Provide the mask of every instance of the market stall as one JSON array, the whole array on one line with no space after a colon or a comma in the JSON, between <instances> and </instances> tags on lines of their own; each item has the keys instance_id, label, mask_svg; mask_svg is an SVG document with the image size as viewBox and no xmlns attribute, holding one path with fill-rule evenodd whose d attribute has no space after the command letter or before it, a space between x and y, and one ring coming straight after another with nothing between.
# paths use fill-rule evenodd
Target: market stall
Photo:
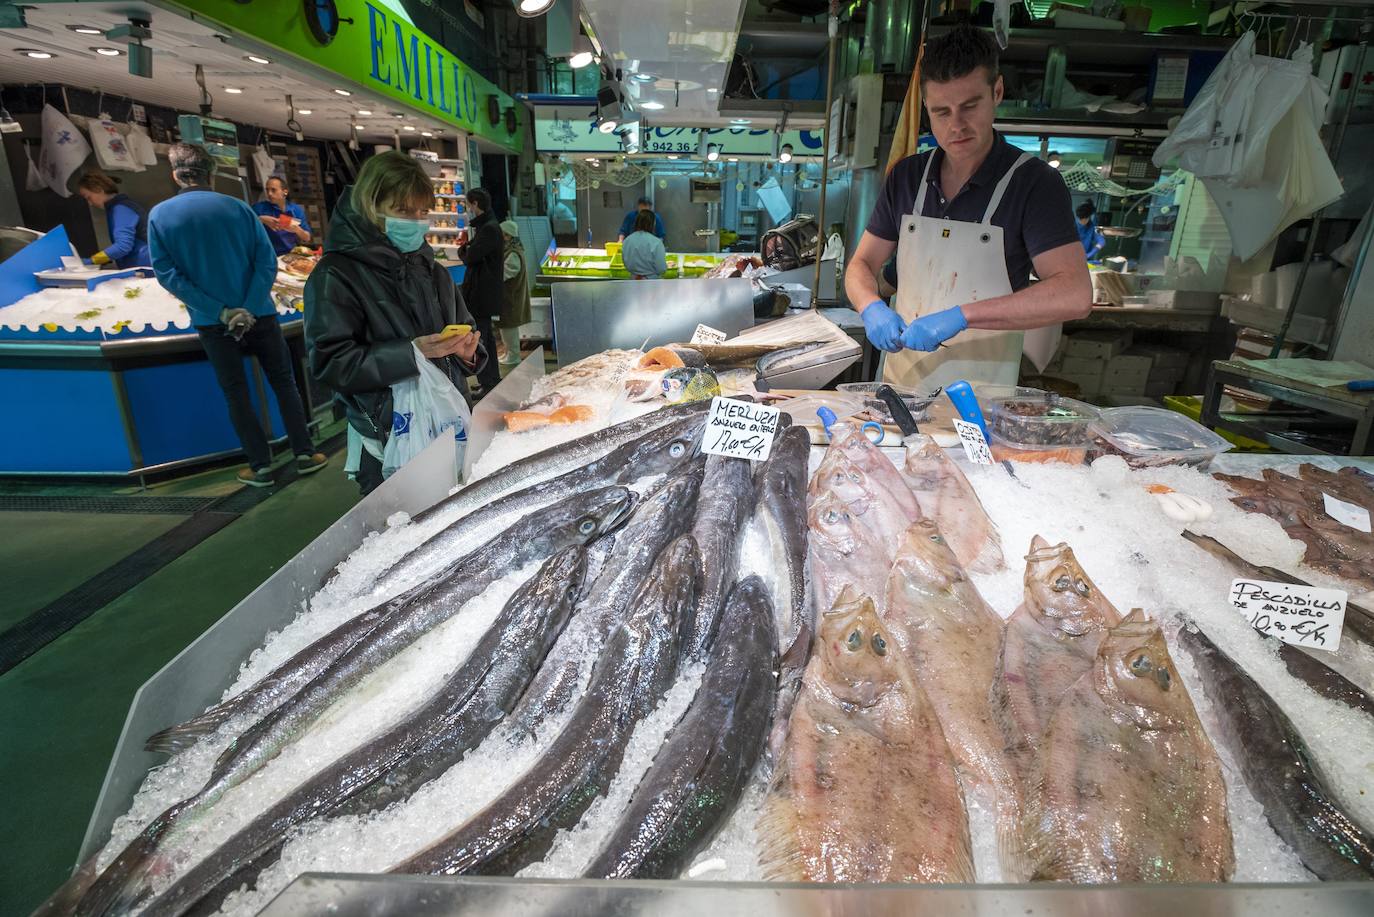
<instances>
[{"instance_id":1,"label":"market stall","mask_svg":"<svg viewBox=\"0 0 1374 917\"><path fill-rule=\"evenodd\" d=\"M81 856L95 860L73 883L96 901L132 903L152 892L153 912L181 912L209 894L231 914L257 911L301 872L516 873L537 897L553 877L684 877L738 909L760 879L917 884L843 891L857 906L882 893L895 908L951 902L923 883L968 883L978 905L1011 901L996 883L1025 881L1302 883L1369 876L1374 721L1368 540L1357 515L1374 505L1369 461L1232 456L1200 428L1152 414L1107 416L1044 392L977 390L1000 464L980 465L958 450L954 411L942 400L903 395L923 433L879 441L859 424L911 429L904 412L870 392L788 393L778 406L799 429L771 424L756 400L726 401L770 443L758 461L696 452L721 448L715 408L670 363L691 361L692 344L643 354L603 353L546 377L520 372L504 400L551 422L497 432L472 466L472 482L450 494L452 460L443 441L387 483L144 686L129 718ZM1345 620L1291 634L1272 622L1302 620L1303 606L1276 594L1264 616L1233 595L1237 578L1338 589ZM1017 902L1106 901L1129 912L1166 901L1230 900L1220 887L1177 899L1161 886L1076 891L1027 889ZM275 903L276 913L368 900L397 879L315 880ZM1371 891L1304 886L1326 913L1369 906ZM1307 745L1289 778L1265 758L1265 741ZM286 700L262 691L307 664L312 690ZM644 380L670 380L666 400L626 401ZM178 865L149 883L140 865L154 849ZM561 424L552 413L600 398L607 408ZM729 341L694 349L718 362L743 352ZM597 890L599 902L641 900L642 889ZM259 715L263 721L218 760L228 742ZM787 888L799 903L835 893ZM587 548L602 555L594 572L583 568Z\"/></svg>"}]
</instances>

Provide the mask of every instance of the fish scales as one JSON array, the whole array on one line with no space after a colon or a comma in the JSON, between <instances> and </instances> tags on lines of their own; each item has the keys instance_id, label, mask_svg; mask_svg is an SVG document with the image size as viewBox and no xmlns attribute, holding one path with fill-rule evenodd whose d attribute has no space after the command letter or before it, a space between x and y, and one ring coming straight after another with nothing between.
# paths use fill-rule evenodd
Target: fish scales
<instances>
[{"instance_id":1,"label":"fish scales","mask_svg":"<svg viewBox=\"0 0 1374 917\"><path fill-rule=\"evenodd\" d=\"M745 519L754 501L754 485L751 464L748 460L720 455L710 455L707 459L691 531L702 554L703 578L697 609L684 642L683 653L690 658L704 658L714 639L721 610L734 580L738 557L737 542Z\"/></svg>"},{"instance_id":2,"label":"fish scales","mask_svg":"<svg viewBox=\"0 0 1374 917\"><path fill-rule=\"evenodd\" d=\"M1002 569L1005 565L1001 542L995 526L967 478L946 452L928 436L918 434L904 438L905 452L901 475L914 494L922 513L935 521L962 565L973 572L990 573Z\"/></svg>"},{"instance_id":3,"label":"fish scales","mask_svg":"<svg viewBox=\"0 0 1374 917\"><path fill-rule=\"evenodd\" d=\"M788 881L845 882L970 882L974 878L966 813L951 756L936 715L905 656L898 651L868 598L850 589L822 618L817 643L789 722L785 747L774 773L757 828L761 846L760 863L767 878Z\"/></svg>"},{"instance_id":4,"label":"fish scales","mask_svg":"<svg viewBox=\"0 0 1374 917\"><path fill-rule=\"evenodd\" d=\"M754 512L755 523L761 527L768 540L770 565L777 588L772 597L773 610L778 616L776 632L783 647L793 641L801 628L814 626L812 611L808 601L806 570L808 543L807 499L806 491L810 442L809 434L804 427L790 427L777 436L771 454L759 472L758 496Z\"/></svg>"},{"instance_id":5,"label":"fish scales","mask_svg":"<svg viewBox=\"0 0 1374 917\"><path fill-rule=\"evenodd\" d=\"M1091 668L1064 697L1049 724L1037 759L1033 790L1027 797L1025 846L1032 878L1088 884L1110 882L1219 882L1229 880L1235 865L1221 766L1170 657L1160 628L1136 608L1106 635Z\"/></svg>"}]
</instances>

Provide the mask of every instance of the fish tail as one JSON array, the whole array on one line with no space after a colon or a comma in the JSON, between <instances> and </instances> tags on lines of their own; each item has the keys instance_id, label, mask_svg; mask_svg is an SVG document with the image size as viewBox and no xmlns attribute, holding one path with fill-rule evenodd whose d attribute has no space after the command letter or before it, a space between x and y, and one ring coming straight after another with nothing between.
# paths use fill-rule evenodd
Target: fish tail
<instances>
[{"instance_id":1,"label":"fish tail","mask_svg":"<svg viewBox=\"0 0 1374 917\"><path fill-rule=\"evenodd\" d=\"M778 762L771 787L763 800L755 828L758 848L758 862L765 879L772 881L798 881L806 879L803 856L798 841L796 826L797 814L785 788L787 781L787 767L785 757Z\"/></svg>"},{"instance_id":2,"label":"fish tail","mask_svg":"<svg viewBox=\"0 0 1374 917\"><path fill-rule=\"evenodd\" d=\"M151 894L150 876L165 863L165 859L157 854L163 836L172 823L165 815L156 820L127 846L90 886L73 912L78 917L100 917L128 913Z\"/></svg>"},{"instance_id":3,"label":"fish tail","mask_svg":"<svg viewBox=\"0 0 1374 917\"><path fill-rule=\"evenodd\" d=\"M978 554L969 565L970 570L979 573L992 573L1004 569L1006 565L1003 550L998 533L994 530L990 530Z\"/></svg>"},{"instance_id":4,"label":"fish tail","mask_svg":"<svg viewBox=\"0 0 1374 917\"><path fill-rule=\"evenodd\" d=\"M99 854L95 854L82 863L75 872L34 911L31 917L57 917L74 913L80 901L97 877L96 862Z\"/></svg>"},{"instance_id":5,"label":"fish tail","mask_svg":"<svg viewBox=\"0 0 1374 917\"><path fill-rule=\"evenodd\" d=\"M214 706L197 716L180 724L164 729L149 736L145 743L145 749L154 753L173 754L189 749L201 738L215 732L225 723L245 708L253 692L246 691Z\"/></svg>"}]
</instances>

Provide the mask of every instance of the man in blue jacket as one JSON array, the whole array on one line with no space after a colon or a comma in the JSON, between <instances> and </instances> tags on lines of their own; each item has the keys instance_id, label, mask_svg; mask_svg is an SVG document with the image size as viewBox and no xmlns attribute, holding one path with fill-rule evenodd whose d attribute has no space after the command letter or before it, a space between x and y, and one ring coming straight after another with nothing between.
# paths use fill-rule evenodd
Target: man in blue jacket
<instances>
[{"instance_id":1,"label":"man in blue jacket","mask_svg":"<svg viewBox=\"0 0 1374 917\"><path fill-rule=\"evenodd\" d=\"M179 194L155 206L148 217L148 238L153 268L160 284L185 304L225 396L231 420L250 465L237 474L241 483L261 487L272 485L270 446L250 400L243 358L255 355L273 390L300 474L312 473L327 465L327 458L315 450L292 371L290 355L269 293L277 271L276 252L256 214L243 202L213 190L210 186L216 163L200 145L179 143L170 146L168 156Z\"/></svg>"},{"instance_id":2,"label":"man in blue jacket","mask_svg":"<svg viewBox=\"0 0 1374 917\"><path fill-rule=\"evenodd\" d=\"M635 209L626 213L621 225L618 236L618 241L622 242L635 231L635 222L639 214L646 211L654 213L655 228L652 233L662 240L666 237L666 229L662 219L653 209L652 203L647 196L640 196L637 201Z\"/></svg>"},{"instance_id":3,"label":"man in blue jacket","mask_svg":"<svg viewBox=\"0 0 1374 917\"><path fill-rule=\"evenodd\" d=\"M311 240L311 229L303 207L287 200L289 192L283 179L272 175L264 184L265 200L256 202L252 208L268 231L268 235L277 255L285 254L298 245L308 245Z\"/></svg>"}]
</instances>

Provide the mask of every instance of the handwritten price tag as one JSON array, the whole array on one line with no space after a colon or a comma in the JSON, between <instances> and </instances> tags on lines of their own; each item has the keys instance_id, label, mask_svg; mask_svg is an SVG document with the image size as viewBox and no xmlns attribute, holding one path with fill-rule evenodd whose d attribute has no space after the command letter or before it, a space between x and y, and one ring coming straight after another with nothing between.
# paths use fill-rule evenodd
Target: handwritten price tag
<instances>
[{"instance_id":1,"label":"handwritten price tag","mask_svg":"<svg viewBox=\"0 0 1374 917\"><path fill-rule=\"evenodd\" d=\"M1344 620L1347 597L1345 591L1241 578L1233 580L1230 592L1230 602L1244 614L1251 625L1261 632L1293 645L1334 652L1338 649Z\"/></svg>"},{"instance_id":2,"label":"handwritten price tag","mask_svg":"<svg viewBox=\"0 0 1374 917\"><path fill-rule=\"evenodd\" d=\"M702 439L704 453L761 461L768 458L779 423L780 411L773 407L716 396L712 401Z\"/></svg>"},{"instance_id":3,"label":"handwritten price tag","mask_svg":"<svg viewBox=\"0 0 1374 917\"><path fill-rule=\"evenodd\" d=\"M981 429L978 424L954 418L953 422L966 455L971 463L992 466L994 462L990 449Z\"/></svg>"},{"instance_id":4,"label":"handwritten price tag","mask_svg":"<svg viewBox=\"0 0 1374 917\"><path fill-rule=\"evenodd\" d=\"M1339 523L1366 533L1371 532L1371 519L1369 511L1363 507L1337 499L1323 492L1324 507L1325 512Z\"/></svg>"},{"instance_id":5,"label":"handwritten price tag","mask_svg":"<svg viewBox=\"0 0 1374 917\"><path fill-rule=\"evenodd\" d=\"M708 345L721 343L726 340L727 336L725 332L719 330L703 324L699 323L696 328L690 341L691 344L699 344Z\"/></svg>"}]
</instances>

